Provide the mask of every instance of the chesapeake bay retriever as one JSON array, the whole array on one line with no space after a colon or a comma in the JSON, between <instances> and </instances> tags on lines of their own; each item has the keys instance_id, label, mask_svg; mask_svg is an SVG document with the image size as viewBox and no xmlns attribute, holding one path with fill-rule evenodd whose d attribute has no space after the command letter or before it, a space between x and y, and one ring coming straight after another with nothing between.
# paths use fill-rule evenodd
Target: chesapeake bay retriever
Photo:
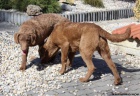
<instances>
[{"instance_id":1,"label":"chesapeake bay retriever","mask_svg":"<svg viewBox=\"0 0 140 96\"><path fill-rule=\"evenodd\" d=\"M65 71L67 66L71 66L72 65L72 61L74 57L76 51L79 51L81 55L82 58L86 64L88 69L88 71L85 77L80 79L81 82L87 82L90 77L93 73L96 68L95 67L92 61L92 56L94 51L95 51L96 49L106 62L109 67L112 71L115 78L115 80L114 84L116 85L121 83L121 79L118 73L115 65L111 59L109 47L107 41L107 39L113 42L120 42L126 40L130 35L130 28L128 28L124 34L111 34L106 31L99 26L93 23L78 23L66 22L62 22L64 23L57 24L50 36L48 37L47 42L46 42L43 47L47 50L45 50L46 52L44 57L42 57L42 60L44 60L48 61L54 55L55 55L58 50L61 49L61 59L62 67L60 71L61 74L64 74Z\"/></svg>"},{"instance_id":2,"label":"chesapeake bay retriever","mask_svg":"<svg viewBox=\"0 0 140 96\"><path fill-rule=\"evenodd\" d=\"M69 20L65 18L60 16L61 15L55 14L49 13L51 14L44 14L37 16L36 16L29 20L25 22L21 25L19 30L18 32L14 34L14 39L17 44L20 44L22 52L22 64L20 68L20 70L23 70L23 72L26 68L27 57L29 49L29 46L32 46L39 45L39 54L41 58L42 55L43 51L44 51L42 47L44 43L44 40L49 36L53 29L55 24L56 24L61 21L67 21ZM40 50L41 49L43 50Z\"/></svg>"}]
</instances>

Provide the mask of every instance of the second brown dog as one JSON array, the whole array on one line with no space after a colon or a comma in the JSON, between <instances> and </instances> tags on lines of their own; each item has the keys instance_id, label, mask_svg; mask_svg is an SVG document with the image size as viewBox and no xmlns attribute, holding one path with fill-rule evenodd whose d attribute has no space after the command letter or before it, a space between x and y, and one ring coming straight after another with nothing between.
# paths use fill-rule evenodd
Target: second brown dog
<instances>
[{"instance_id":1,"label":"second brown dog","mask_svg":"<svg viewBox=\"0 0 140 96\"><path fill-rule=\"evenodd\" d=\"M81 55L82 58L86 64L88 69L88 71L85 77L81 78L80 79L81 82L87 82L90 77L93 73L96 68L95 67L92 61L92 56L94 51L97 50L102 57L106 62L109 67L112 71L115 79L114 84L116 85L121 83L121 79L119 75L115 65L112 60L110 54L109 45L108 47L107 39L108 39L113 42L120 42L126 40L130 35L130 28L128 28L124 34L116 34L112 35L104 30L99 26L95 24L91 23L76 23L68 22L65 22L61 23L56 26L55 27L53 31L49 37L47 41L44 45L45 50L46 48L46 53L45 53L43 58L41 58L43 62L43 60L49 61L56 53L61 47L61 59L62 67L60 71L61 74L64 74L65 71L67 66L71 66L72 65L72 61L77 50L78 51L79 51Z\"/></svg>"}]
</instances>

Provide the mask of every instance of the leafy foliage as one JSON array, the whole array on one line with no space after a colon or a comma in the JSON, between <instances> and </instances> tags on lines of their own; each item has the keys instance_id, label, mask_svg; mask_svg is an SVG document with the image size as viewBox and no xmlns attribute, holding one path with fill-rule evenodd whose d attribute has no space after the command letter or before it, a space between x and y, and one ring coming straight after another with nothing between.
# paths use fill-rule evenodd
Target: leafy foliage
<instances>
[{"instance_id":1,"label":"leafy foliage","mask_svg":"<svg viewBox=\"0 0 140 96\"><path fill-rule=\"evenodd\" d=\"M13 3L9 0L0 0L0 9L3 9L1 8L6 9L11 9L12 8L12 4L10 3Z\"/></svg>"},{"instance_id":2,"label":"leafy foliage","mask_svg":"<svg viewBox=\"0 0 140 96\"><path fill-rule=\"evenodd\" d=\"M88 4L95 7L104 7L102 0L84 0L84 3L87 4Z\"/></svg>"},{"instance_id":3,"label":"leafy foliage","mask_svg":"<svg viewBox=\"0 0 140 96\"><path fill-rule=\"evenodd\" d=\"M61 8L57 0L0 0L0 8L3 9L12 9L10 8L16 9L20 11L24 11L25 12L26 11L26 7L30 4L37 5L41 7L43 12L46 13L57 13L61 11Z\"/></svg>"}]
</instances>

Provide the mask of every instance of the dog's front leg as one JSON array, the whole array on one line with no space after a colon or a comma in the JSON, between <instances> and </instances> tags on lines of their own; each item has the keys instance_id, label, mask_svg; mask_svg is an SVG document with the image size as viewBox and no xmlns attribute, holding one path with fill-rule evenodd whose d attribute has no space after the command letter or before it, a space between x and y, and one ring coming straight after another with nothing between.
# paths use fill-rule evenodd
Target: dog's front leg
<instances>
[{"instance_id":1,"label":"dog's front leg","mask_svg":"<svg viewBox=\"0 0 140 96\"><path fill-rule=\"evenodd\" d=\"M27 58L28 54L28 49L27 51L22 53L22 63L20 69L20 70L25 71L26 67Z\"/></svg>"},{"instance_id":2,"label":"dog's front leg","mask_svg":"<svg viewBox=\"0 0 140 96\"><path fill-rule=\"evenodd\" d=\"M67 59L69 47L69 43L67 43L63 44L63 46L61 48L61 60L62 66L60 72L60 74L64 74L64 73L66 70Z\"/></svg>"}]
</instances>

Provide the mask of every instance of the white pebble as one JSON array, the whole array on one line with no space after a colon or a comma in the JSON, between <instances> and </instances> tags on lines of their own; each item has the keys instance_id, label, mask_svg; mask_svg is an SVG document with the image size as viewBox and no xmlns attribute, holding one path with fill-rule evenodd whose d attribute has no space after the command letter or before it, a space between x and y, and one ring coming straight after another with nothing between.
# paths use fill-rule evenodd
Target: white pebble
<instances>
[{"instance_id":1,"label":"white pebble","mask_svg":"<svg viewBox=\"0 0 140 96\"><path fill-rule=\"evenodd\" d=\"M128 88L125 88L125 90L128 90Z\"/></svg>"}]
</instances>

